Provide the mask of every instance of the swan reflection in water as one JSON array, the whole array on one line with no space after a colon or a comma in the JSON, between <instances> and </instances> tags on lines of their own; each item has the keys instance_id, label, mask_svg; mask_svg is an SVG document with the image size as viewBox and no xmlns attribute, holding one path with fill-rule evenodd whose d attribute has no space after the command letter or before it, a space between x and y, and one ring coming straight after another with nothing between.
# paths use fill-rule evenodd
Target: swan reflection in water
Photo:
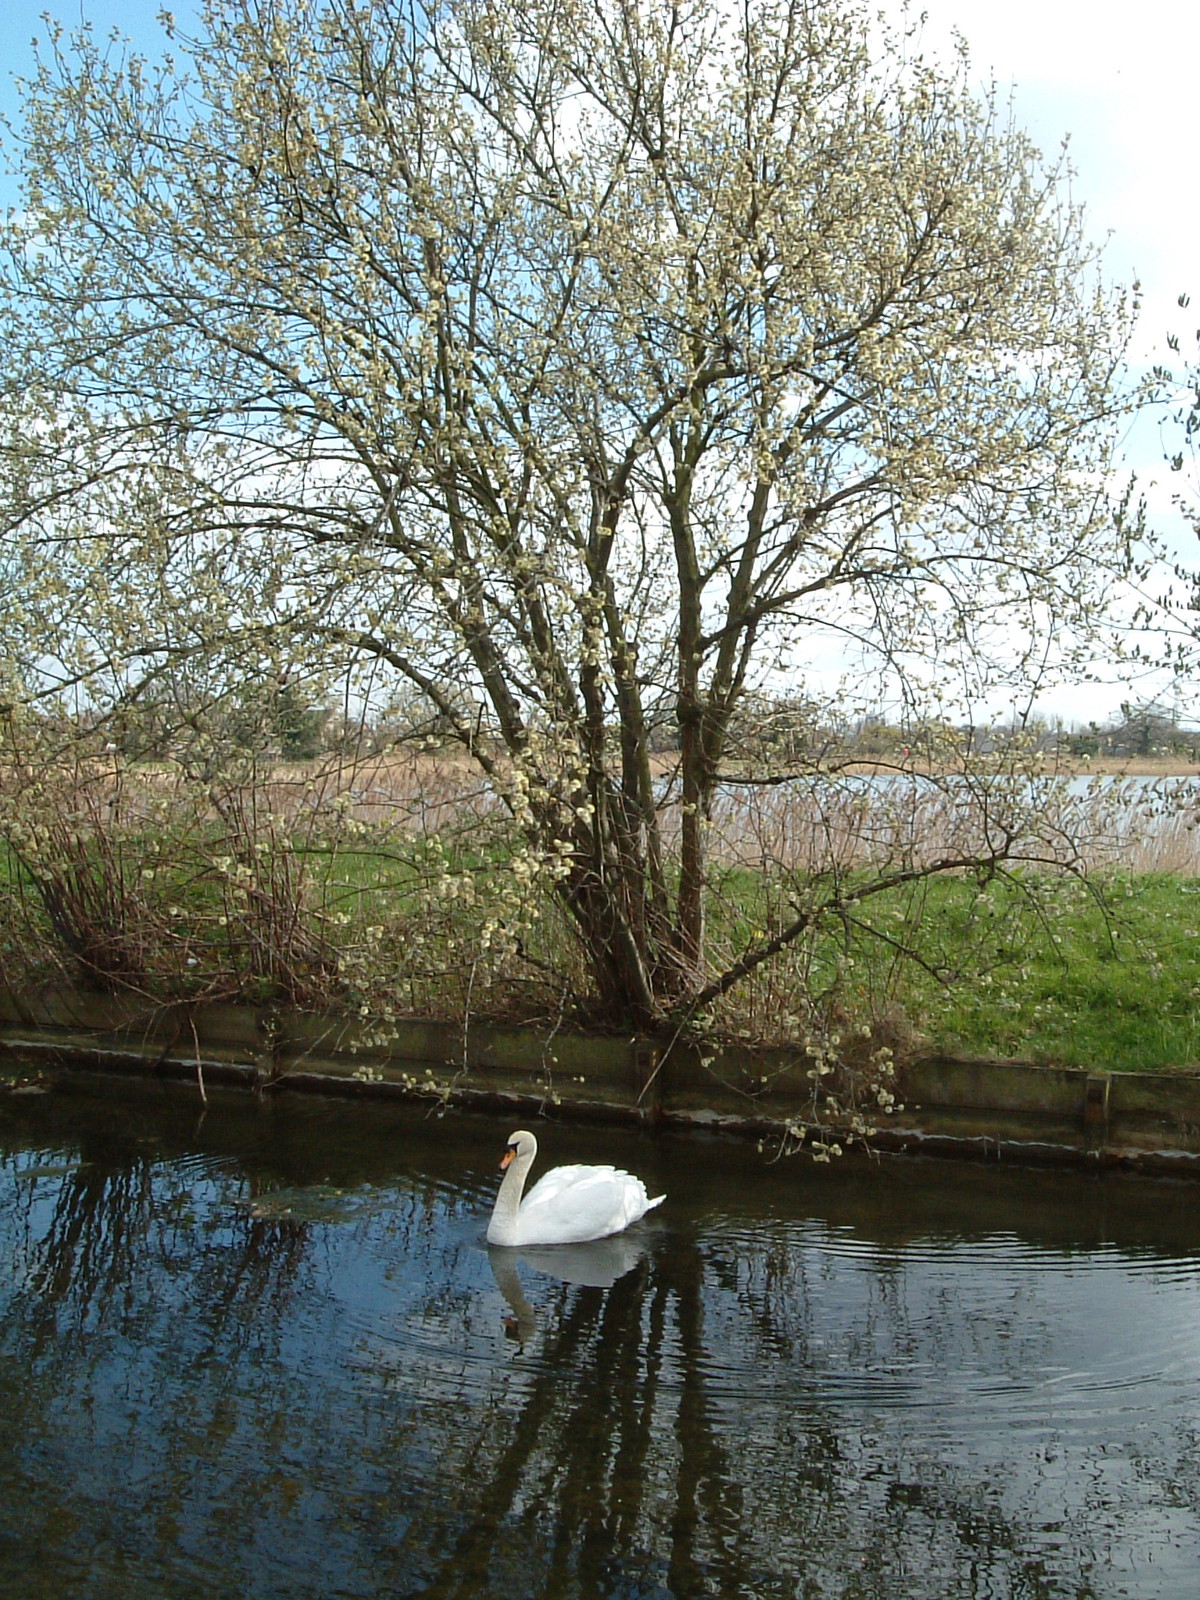
<instances>
[{"instance_id":1,"label":"swan reflection in water","mask_svg":"<svg viewBox=\"0 0 1200 1600\"><path fill-rule=\"evenodd\" d=\"M519 1262L540 1274L568 1284L607 1289L634 1270L647 1256L644 1240L624 1233L585 1243L515 1247L488 1247L488 1258L497 1285L513 1315L504 1319L508 1335L523 1344L535 1333L538 1325L537 1311L526 1298L517 1268Z\"/></svg>"}]
</instances>

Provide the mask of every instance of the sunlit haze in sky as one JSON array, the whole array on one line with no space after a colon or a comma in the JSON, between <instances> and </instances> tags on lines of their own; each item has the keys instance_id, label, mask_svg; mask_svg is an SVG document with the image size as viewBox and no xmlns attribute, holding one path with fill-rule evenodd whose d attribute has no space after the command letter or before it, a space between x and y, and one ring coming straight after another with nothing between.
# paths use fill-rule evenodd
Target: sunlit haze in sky
<instances>
[{"instance_id":1,"label":"sunlit haze in sky","mask_svg":"<svg viewBox=\"0 0 1200 1600\"><path fill-rule=\"evenodd\" d=\"M1069 135L1075 197L1086 206L1093 238L1105 240L1109 279L1142 284L1144 307L1132 355L1137 363L1171 361L1165 337L1172 330L1189 350L1200 325L1200 157L1196 144L1197 81L1200 76L1200 4L1195 0L1144 0L1136 6L1106 6L1093 0L929 0L923 35L932 53L947 56L955 29L969 42L973 75L982 83L993 77L1002 95L1013 94L1015 116L1049 157ZM116 26L149 52L158 41L155 0L77 0L61 7L48 0L6 0L0 10L0 109L17 116L14 77L30 70L32 37L46 33L39 14L47 8L69 27L86 18L102 33ZM1191 542L1169 510L1173 483L1161 462L1159 418L1146 417L1126 442L1126 468L1138 468L1152 513L1190 555ZM1120 687L1081 691L1048 708L1072 720L1109 714L1124 695ZM16 202L11 180L0 178L0 205ZM1178 297L1189 292L1196 303L1184 311ZM175 8L182 22L192 8L182 3Z\"/></svg>"}]
</instances>

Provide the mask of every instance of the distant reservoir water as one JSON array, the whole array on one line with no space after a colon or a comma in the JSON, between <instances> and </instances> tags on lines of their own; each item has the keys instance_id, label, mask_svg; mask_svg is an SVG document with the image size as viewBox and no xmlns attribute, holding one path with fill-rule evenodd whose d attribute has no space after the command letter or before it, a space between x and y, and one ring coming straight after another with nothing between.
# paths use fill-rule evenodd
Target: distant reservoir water
<instances>
[{"instance_id":1,"label":"distant reservoir water","mask_svg":"<svg viewBox=\"0 0 1200 1600\"><path fill-rule=\"evenodd\" d=\"M739 1600L1188 1599L1200 1593L1200 1194L1193 1185L890 1159L848 1159L823 1168L737 1144L538 1124L544 1161L616 1160L668 1194L667 1204L623 1240L571 1251L489 1252L483 1238L508 1122L296 1097L254 1098L73 1078L71 1092L0 1097L0 1595L30 1600L330 1600L346 1597L735 1597Z\"/></svg>"}]
</instances>

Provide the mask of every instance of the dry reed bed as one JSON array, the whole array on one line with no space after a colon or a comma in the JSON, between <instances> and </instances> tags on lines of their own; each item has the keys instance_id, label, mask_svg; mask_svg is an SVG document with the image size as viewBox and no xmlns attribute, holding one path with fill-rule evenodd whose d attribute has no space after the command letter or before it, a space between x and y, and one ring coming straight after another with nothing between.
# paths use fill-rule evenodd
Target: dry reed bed
<instances>
[{"instance_id":1,"label":"dry reed bed","mask_svg":"<svg viewBox=\"0 0 1200 1600\"><path fill-rule=\"evenodd\" d=\"M719 865L793 874L854 870L902 860L918 866L954 855L979 855L1005 846L1016 861L1052 868L1200 875L1200 776L971 774L873 773L860 767L844 772L816 772L762 787L734 781L719 793L709 828L712 856ZM186 813L194 823L236 820L238 834L263 834L303 846L305 838L353 823L367 835L449 840L505 818L505 805L480 772L465 757L422 752L271 768L199 788L183 774L162 768L89 765L42 779L40 809L88 833L115 826L125 832L179 822ZM662 825L668 849L678 838L678 806L667 769L662 775Z\"/></svg>"}]
</instances>

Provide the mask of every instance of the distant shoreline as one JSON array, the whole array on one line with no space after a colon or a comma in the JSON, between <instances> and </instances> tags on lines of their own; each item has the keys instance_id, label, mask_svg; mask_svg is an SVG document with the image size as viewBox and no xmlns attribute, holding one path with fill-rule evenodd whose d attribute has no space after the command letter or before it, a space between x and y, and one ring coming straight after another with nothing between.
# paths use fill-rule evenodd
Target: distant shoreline
<instances>
[{"instance_id":1,"label":"distant shoreline","mask_svg":"<svg viewBox=\"0 0 1200 1600\"><path fill-rule=\"evenodd\" d=\"M1187 777L1200 776L1200 761L1178 757L1154 758L1098 756L1088 759L1078 757L1046 758L1045 770L1067 776L1086 776L1091 775L1116 776Z\"/></svg>"},{"instance_id":2,"label":"distant shoreline","mask_svg":"<svg viewBox=\"0 0 1200 1600\"><path fill-rule=\"evenodd\" d=\"M468 753L459 749L405 749L346 757L331 753L303 761L272 760L259 776L265 781L305 781L317 773L346 769L401 767L444 775L469 774L474 780L479 772ZM1095 756L1091 757L1025 754L1013 769L1002 750L995 755L1002 770L1036 771L1044 775L1070 778L1091 776L1179 778L1200 776L1200 758ZM792 775L801 779L818 773L860 775L883 772L943 776L957 769L950 765L930 763L906 753L858 755L849 752L818 757L809 766L797 761ZM679 765L679 752L657 751L650 753L650 766L656 776L670 775ZM152 775L174 771L172 762L129 762L127 770ZM988 756L972 757L971 770L988 771ZM737 774L742 768L734 759L728 770Z\"/></svg>"},{"instance_id":3,"label":"distant shoreline","mask_svg":"<svg viewBox=\"0 0 1200 1600\"><path fill-rule=\"evenodd\" d=\"M1200 761L1191 762L1181 758L1140 758L1096 757L1090 759L1047 755L1043 760L1028 757L1018 765L1000 764L995 770L1019 774L1069 779L1090 777L1139 778L1177 778L1200 777ZM908 773L930 778L944 777L962 769L947 765L933 765L888 757L860 758L849 757L811 770L853 775L867 775L879 773L903 774ZM991 770L985 757L976 757L968 770L985 773Z\"/></svg>"}]
</instances>

